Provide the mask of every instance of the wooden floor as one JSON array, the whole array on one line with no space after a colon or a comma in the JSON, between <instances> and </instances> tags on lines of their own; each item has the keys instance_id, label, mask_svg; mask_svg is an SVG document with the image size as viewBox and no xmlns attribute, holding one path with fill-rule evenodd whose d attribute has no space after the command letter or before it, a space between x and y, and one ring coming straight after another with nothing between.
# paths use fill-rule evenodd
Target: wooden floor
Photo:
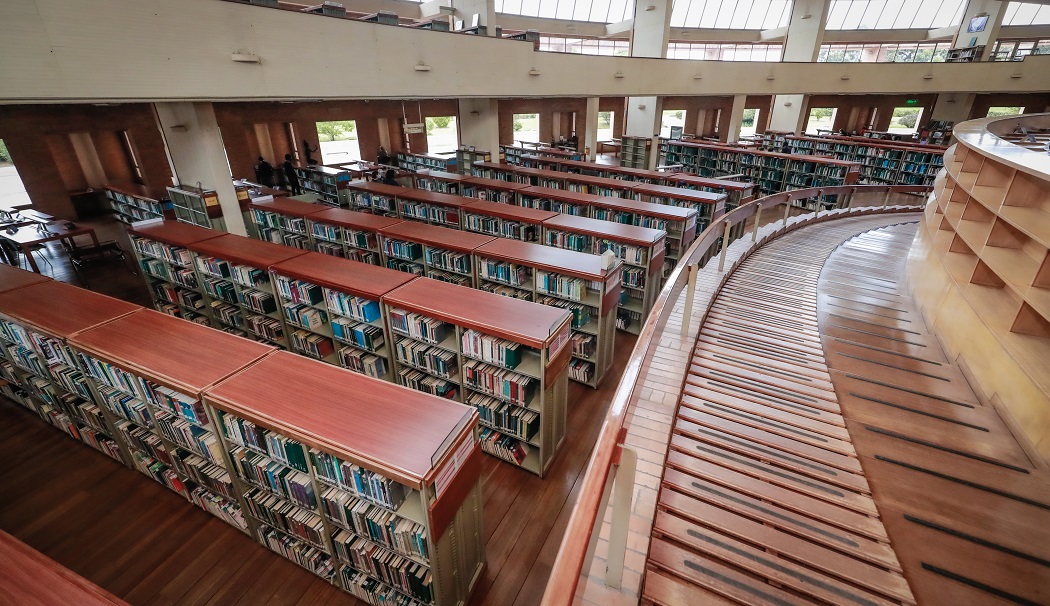
<instances>
[{"instance_id":1,"label":"wooden floor","mask_svg":"<svg viewBox=\"0 0 1050 606\"><path fill-rule=\"evenodd\" d=\"M69 438L24 409L0 398L0 501L0 528L134 605L295 605L358 604L362 603L271 552L142 475ZM470 604L538 605L585 467L619 375L634 344L635 336L618 332L614 367L599 391L570 382L568 436L545 479L485 456L482 478L486 565ZM117 262L82 272L91 289L148 306L149 298L141 278ZM46 274L79 285L68 263L56 249L51 260L56 268ZM94 223L103 239L121 237L120 228L108 222Z\"/></svg>"},{"instance_id":2,"label":"wooden floor","mask_svg":"<svg viewBox=\"0 0 1050 606\"><path fill-rule=\"evenodd\" d=\"M922 323L907 292L904 263L916 226L902 225L867 232L839 247L857 228L833 222L803 229L771 243L747 260L717 297L697 343L675 421L649 550L643 597L648 603L761 604L1048 604L1050 583L1050 485L1044 471L1036 470L993 409L980 401Z\"/></svg>"}]
</instances>

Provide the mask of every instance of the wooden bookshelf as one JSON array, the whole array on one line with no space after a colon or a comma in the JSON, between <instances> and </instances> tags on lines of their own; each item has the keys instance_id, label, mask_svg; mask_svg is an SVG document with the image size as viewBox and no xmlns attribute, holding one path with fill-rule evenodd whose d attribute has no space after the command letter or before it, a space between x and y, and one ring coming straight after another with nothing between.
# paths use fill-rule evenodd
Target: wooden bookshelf
<instances>
[{"instance_id":1,"label":"wooden bookshelf","mask_svg":"<svg viewBox=\"0 0 1050 606\"><path fill-rule=\"evenodd\" d=\"M592 203L598 196L558 189L531 186L522 190L519 195L520 205L524 207L571 215L584 216L590 216Z\"/></svg>"},{"instance_id":2,"label":"wooden bookshelf","mask_svg":"<svg viewBox=\"0 0 1050 606\"><path fill-rule=\"evenodd\" d=\"M615 341L616 306L620 298L622 261L617 260L610 268L602 269L602 257L536 244L504 239L497 239L476 249L481 290L570 310L573 314L572 332L573 354L569 366L570 378L595 388L600 384L611 365ZM559 281L573 292L546 288L554 281Z\"/></svg>"},{"instance_id":3,"label":"wooden bookshelf","mask_svg":"<svg viewBox=\"0 0 1050 606\"><path fill-rule=\"evenodd\" d=\"M610 250L623 262L621 295L618 304L616 327L632 334L638 334L663 284L663 272L666 231L608 222L589 218L564 215L559 215L545 221L543 241L547 245L597 255Z\"/></svg>"},{"instance_id":4,"label":"wooden bookshelf","mask_svg":"<svg viewBox=\"0 0 1050 606\"><path fill-rule=\"evenodd\" d=\"M540 185L539 179L543 175L551 173L551 171L526 167L514 164L486 162L484 163L476 163L472 170L474 177L506 181L519 184L536 186Z\"/></svg>"},{"instance_id":5,"label":"wooden bookshelf","mask_svg":"<svg viewBox=\"0 0 1050 606\"><path fill-rule=\"evenodd\" d=\"M313 250L328 255L345 258L374 265L382 265L378 234L378 230L403 222L400 219L340 208L330 208L307 216L307 228L313 243Z\"/></svg>"},{"instance_id":6,"label":"wooden bookshelf","mask_svg":"<svg viewBox=\"0 0 1050 606\"><path fill-rule=\"evenodd\" d=\"M203 297L192 254L188 247L198 242L222 236L221 232L180 222L155 220L137 223L128 229L129 238L143 277L154 301L154 306L158 311L206 325L212 325Z\"/></svg>"},{"instance_id":7,"label":"wooden bookshelf","mask_svg":"<svg viewBox=\"0 0 1050 606\"><path fill-rule=\"evenodd\" d=\"M353 208L390 217L458 228L461 222L462 208L473 200L461 196L412 188L396 187L373 182L354 182L349 185Z\"/></svg>"},{"instance_id":8,"label":"wooden bookshelf","mask_svg":"<svg viewBox=\"0 0 1050 606\"><path fill-rule=\"evenodd\" d=\"M568 311L480 291L464 292L452 285L420 278L389 293L382 299L393 336L398 381L403 385L438 392L477 408L480 417L482 450L543 477L565 437L571 315Z\"/></svg>"},{"instance_id":9,"label":"wooden bookshelf","mask_svg":"<svg viewBox=\"0 0 1050 606\"><path fill-rule=\"evenodd\" d=\"M468 175L472 173L472 167L475 162L487 162L492 160L492 154L488 151L483 151L471 149L462 149L456 150L456 164L459 172L463 174Z\"/></svg>"},{"instance_id":10,"label":"wooden bookshelf","mask_svg":"<svg viewBox=\"0 0 1050 606\"><path fill-rule=\"evenodd\" d=\"M415 187L424 190L450 194L461 194L468 176L463 174L453 173L438 170L424 169L416 172L414 176L415 180Z\"/></svg>"},{"instance_id":11,"label":"wooden bookshelf","mask_svg":"<svg viewBox=\"0 0 1050 606\"><path fill-rule=\"evenodd\" d=\"M544 221L560 215L559 213L479 200L464 208L463 230L498 237L507 238L529 242L537 242L541 240Z\"/></svg>"},{"instance_id":12,"label":"wooden bookshelf","mask_svg":"<svg viewBox=\"0 0 1050 606\"><path fill-rule=\"evenodd\" d=\"M18 540L6 532L0 531L0 577L4 586L5 598L12 604L75 604L79 606L130 606L125 602Z\"/></svg>"},{"instance_id":13,"label":"wooden bookshelf","mask_svg":"<svg viewBox=\"0 0 1050 606\"><path fill-rule=\"evenodd\" d=\"M251 532L244 510L243 492L236 482L234 468L221 444L221 433L215 420L200 402L202 391L275 350L270 347L150 310L141 310L71 336L68 340L92 386L97 402L113 417L115 434L130 466L245 533Z\"/></svg>"},{"instance_id":14,"label":"wooden bookshelf","mask_svg":"<svg viewBox=\"0 0 1050 606\"><path fill-rule=\"evenodd\" d=\"M284 316L268 272L271 266L304 254L304 250L226 233L220 237L201 241L191 246L201 294L214 326L235 335L248 337L286 349L290 349L296 334L285 326Z\"/></svg>"},{"instance_id":15,"label":"wooden bookshelf","mask_svg":"<svg viewBox=\"0 0 1050 606\"><path fill-rule=\"evenodd\" d=\"M186 185L180 185L176 187L167 187L167 194L171 201L174 217L179 221L202 227L225 231L227 228L217 193L213 190ZM248 201L246 193L242 198L239 191L238 200L242 214L245 210Z\"/></svg>"},{"instance_id":16,"label":"wooden bookshelf","mask_svg":"<svg viewBox=\"0 0 1050 606\"><path fill-rule=\"evenodd\" d=\"M261 240L305 250L314 250L310 230L307 224L306 217L327 208L318 204L285 198L279 198L268 201L249 203L254 226Z\"/></svg>"},{"instance_id":17,"label":"wooden bookshelf","mask_svg":"<svg viewBox=\"0 0 1050 606\"><path fill-rule=\"evenodd\" d=\"M632 190L634 199L646 202L693 209L697 212L696 227L697 232L702 231L715 220L725 214L727 195L711 193L704 191L661 185L640 183L633 186Z\"/></svg>"},{"instance_id":18,"label":"wooden bookshelf","mask_svg":"<svg viewBox=\"0 0 1050 606\"><path fill-rule=\"evenodd\" d=\"M627 198L631 198L630 189L634 183L620 178L614 178L571 172L558 172L565 184L565 189L572 191L594 195Z\"/></svg>"},{"instance_id":19,"label":"wooden bookshelf","mask_svg":"<svg viewBox=\"0 0 1050 606\"><path fill-rule=\"evenodd\" d=\"M621 136L620 162L621 166L633 168L648 168L649 154L652 141L647 137L643 137Z\"/></svg>"},{"instance_id":20,"label":"wooden bookshelf","mask_svg":"<svg viewBox=\"0 0 1050 606\"><path fill-rule=\"evenodd\" d=\"M466 602L484 567L481 521L480 452L474 433L478 413L464 406L280 351L244 369L206 392L203 400L221 428L222 441L254 515L246 515L253 535L264 545L367 602L454 605ZM296 492L276 490L259 475L262 468L278 470L288 484L302 487ZM398 537L370 532L364 518L370 515L388 518L387 532ZM293 514L300 524L287 523ZM278 507L293 513L279 515Z\"/></svg>"},{"instance_id":21,"label":"wooden bookshelf","mask_svg":"<svg viewBox=\"0 0 1050 606\"><path fill-rule=\"evenodd\" d=\"M514 183L498 179L491 179L480 177L468 177L461 194L469 197L481 200L512 205L519 205L520 194L527 186L523 184Z\"/></svg>"},{"instance_id":22,"label":"wooden bookshelf","mask_svg":"<svg viewBox=\"0 0 1050 606\"><path fill-rule=\"evenodd\" d=\"M593 206L593 218L606 221L666 231L666 247L664 273L665 277L677 263L682 254L695 239L696 233L697 212L692 209L610 197L596 197Z\"/></svg>"},{"instance_id":23,"label":"wooden bookshelf","mask_svg":"<svg viewBox=\"0 0 1050 606\"><path fill-rule=\"evenodd\" d=\"M469 288L478 288L478 271L474 254L477 248L495 239L495 237L407 221L379 230L380 246L386 268L423 276Z\"/></svg>"},{"instance_id":24,"label":"wooden bookshelf","mask_svg":"<svg viewBox=\"0 0 1050 606\"><path fill-rule=\"evenodd\" d=\"M372 181L353 181L348 186L350 198L350 209L393 218L399 218L396 196L405 188Z\"/></svg>"},{"instance_id":25,"label":"wooden bookshelf","mask_svg":"<svg viewBox=\"0 0 1050 606\"><path fill-rule=\"evenodd\" d=\"M294 169L299 179L301 187L305 191L314 193L320 202L330 206L346 206L350 203L346 187L352 179L350 171L338 168L320 165L307 166L297 165Z\"/></svg>"},{"instance_id":26,"label":"wooden bookshelf","mask_svg":"<svg viewBox=\"0 0 1050 606\"><path fill-rule=\"evenodd\" d=\"M401 272L317 253L309 253L273 265L270 269L275 289L284 306L290 308L284 312L286 326L311 332L328 341L317 351L305 351L293 346L292 351L380 379L393 381L390 339L380 308L380 298L388 292L411 281L416 277ZM331 350L325 355L316 355L320 349Z\"/></svg>"},{"instance_id":27,"label":"wooden bookshelf","mask_svg":"<svg viewBox=\"0 0 1050 606\"><path fill-rule=\"evenodd\" d=\"M674 173L666 176L665 183L673 187L692 189L714 193L726 194L725 208L726 212L733 210L741 205L749 202L755 198L755 186L752 182L702 177L687 173Z\"/></svg>"},{"instance_id":28,"label":"wooden bookshelf","mask_svg":"<svg viewBox=\"0 0 1050 606\"><path fill-rule=\"evenodd\" d=\"M66 342L69 336L143 309L136 305L72 286L63 282L51 280L0 293L0 383L8 383L0 389L13 400L21 404L64 433L125 464L130 462L115 439L114 420L108 412L100 407L75 355Z\"/></svg>"},{"instance_id":29,"label":"wooden bookshelf","mask_svg":"<svg viewBox=\"0 0 1050 606\"><path fill-rule=\"evenodd\" d=\"M456 172L456 160L455 156L428 154L416 154L405 152L397 152L398 167L414 172L427 169L448 172Z\"/></svg>"},{"instance_id":30,"label":"wooden bookshelf","mask_svg":"<svg viewBox=\"0 0 1050 606\"><path fill-rule=\"evenodd\" d=\"M152 219L175 218L174 212L170 201L162 201L160 197L141 184L129 182L107 182L104 186L105 195L114 214L116 220L129 225L135 222Z\"/></svg>"}]
</instances>

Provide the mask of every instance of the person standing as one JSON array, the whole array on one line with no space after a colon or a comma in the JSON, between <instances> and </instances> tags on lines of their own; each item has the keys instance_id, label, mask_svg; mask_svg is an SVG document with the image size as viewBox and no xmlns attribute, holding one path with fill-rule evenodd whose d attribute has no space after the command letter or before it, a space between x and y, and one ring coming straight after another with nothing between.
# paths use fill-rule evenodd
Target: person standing
<instances>
[{"instance_id":1,"label":"person standing","mask_svg":"<svg viewBox=\"0 0 1050 606\"><path fill-rule=\"evenodd\" d=\"M274 183L274 167L261 156L260 156L257 163L254 168L255 169L256 181L263 186L272 188Z\"/></svg>"},{"instance_id":2,"label":"person standing","mask_svg":"<svg viewBox=\"0 0 1050 606\"><path fill-rule=\"evenodd\" d=\"M283 164L283 169L288 188L292 195L300 195L303 193L293 164L291 154L285 154L285 161Z\"/></svg>"},{"instance_id":3,"label":"person standing","mask_svg":"<svg viewBox=\"0 0 1050 606\"><path fill-rule=\"evenodd\" d=\"M379 146L379 151L377 155L377 163L381 165L390 165L391 161L391 157L388 153L383 146Z\"/></svg>"}]
</instances>

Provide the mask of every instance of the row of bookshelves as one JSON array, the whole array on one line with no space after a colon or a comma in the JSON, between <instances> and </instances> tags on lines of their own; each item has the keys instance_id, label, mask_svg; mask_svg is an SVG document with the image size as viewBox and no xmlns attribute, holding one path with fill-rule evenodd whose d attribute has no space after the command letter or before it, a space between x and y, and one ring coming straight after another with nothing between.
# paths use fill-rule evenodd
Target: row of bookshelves
<instances>
[{"instance_id":1,"label":"row of bookshelves","mask_svg":"<svg viewBox=\"0 0 1050 606\"><path fill-rule=\"evenodd\" d=\"M474 391L460 372L471 359L526 375L526 379L507 377L507 385L553 385L567 381L565 368L551 365L558 355L569 358L568 336L571 314L560 307L515 300L434 280L417 281L414 275L313 252L309 253L227 234L215 237L199 232L193 242L185 227L160 223L135 226L131 232L134 248L143 265L171 258L186 258L180 251L160 251L163 247L188 249L201 280L205 271L235 278L230 282L240 288L249 274L255 292L267 295L267 307L243 306L242 298L229 297L222 304L242 320L239 324L216 312L222 308L204 303L202 319L224 331L236 333L324 362L446 398L466 402ZM527 407L545 416L564 416L564 389L540 389ZM543 433L536 439L543 443L529 470L541 475L560 440ZM409 324L401 310L415 305L413 320L441 312L443 318L463 309L463 318L453 322L436 319ZM561 291L550 290L559 301L586 294L571 287L583 284L562 275ZM267 269L260 273L245 271L248 262ZM249 324L249 319L262 317L267 326ZM406 223L400 225L433 230L442 228ZM558 340L558 351L548 353L553 338ZM603 301L586 300L598 310ZM399 296L396 310L387 300ZM551 427L562 427L563 421L551 421ZM533 327L544 324L542 335ZM198 293L208 300L207 289ZM473 265L474 255L466 257ZM478 310L491 310L486 316Z\"/></svg>"},{"instance_id":2,"label":"row of bookshelves","mask_svg":"<svg viewBox=\"0 0 1050 606\"><path fill-rule=\"evenodd\" d=\"M115 219L127 225L137 221L160 218L167 216L174 217L170 200L161 201L143 186L132 183L106 183L105 188L105 195L114 214Z\"/></svg>"},{"instance_id":3,"label":"row of bookshelves","mask_svg":"<svg viewBox=\"0 0 1050 606\"><path fill-rule=\"evenodd\" d=\"M394 598L398 603L449 605L465 602L483 562L480 520L477 414L469 408L355 374L59 282L25 280L18 269L0 269L5 280L0 281L0 392L75 439L134 469L252 537L271 550L372 603Z\"/></svg>"},{"instance_id":4,"label":"row of bookshelves","mask_svg":"<svg viewBox=\"0 0 1050 606\"><path fill-rule=\"evenodd\" d=\"M298 165L294 169L303 190L315 194L318 200L325 204L333 206L345 206L349 203L345 186L351 181L351 171L320 165L310 165L306 166Z\"/></svg>"}]
</instances>

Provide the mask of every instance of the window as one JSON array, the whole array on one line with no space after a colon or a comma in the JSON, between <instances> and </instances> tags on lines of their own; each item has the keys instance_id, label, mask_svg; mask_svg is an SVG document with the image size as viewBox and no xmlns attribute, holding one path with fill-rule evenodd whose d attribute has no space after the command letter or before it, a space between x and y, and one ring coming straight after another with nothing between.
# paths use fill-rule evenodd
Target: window
<instances>
[{"instance_id":1,"label":"window","mask_svg":"<svg viewBox=\"0 0 1050 606\"><path fill-rule=\"evenodd\" d=\"M664 110L662 115L661 136L666 137L670 137L670 128L673 126L684 127L685 110Z\"/></svg>"},{"instance_id":2,"label":"window","mask_svg":"<svg viewBox=\"0 0 1050 606\"><path fill-rule=\"evenodd\" d=\"M966 4L966 0L831 0L825 29L835 30L914 29L932 29L960 24Z\"/></svg>"},{"instance_id":3,"label":"window","mask_svg":"<svg viewBox=\"0 0 1050 606\"><path fill-rule=\"evenodd\" d=\"M765 30L786 26L790 19L792 3L790 0L673 0L670 27Z\"/></svg>"},{"instance_id":4,"label":"window","mask_svg":"<svg viewBox=\"0 0 1050 606\"><path fill-rule=\"evenodd\" d=\"M459 137L457 121L455 116L439 116L425 118L428 148L430 153L454 152L459 146Z\"/></svg>"},{"instance_id":5,"label":"window","mask_svg":"<svg viewBox=\"0 0 1050 606\"><path fill-rule=\"evenodd\" d=\"M614 130L613 126L615 119L615 112L609 111L598 113L597 136L597 141L606 141L612 139Z\"/></svg>"},{"instance_id":6,"label":"window","mask_svg":"<svg viewBox=\"0 0 1050 606\"><path fill-rule=\"evenodd\" d=\"M835 116L837 112L837 108L811 108L805 131L806 134L818 134L818 130L825 131L831 131L834 123Z\"/></svg>"},{"instance_id":7,"label":"window","mask_svg":"<svg viewBox=\"0 0 1050 606\"><path fill-rule=\"evenodd\" d=\"M569 20L587 21L603 23L618 23L634 17L634 0L495 0L495 11L499 13Z\"/></svg>"},{"instance_id":8,"label":"window","mask_svg":"<svg viewBox=\"0 0 1050 606\"><path fill-rule=\"evenodd\" d=\"M514 140L525 142L539 142L539 125L538 114L533 113L531 114L513 114L513 120Z\"/></svg>"},{"instance_id":9,"label":"window","mask_svg":"<svg viewBox=\"0 0 1050 606\"><path fill-rule=\"evenodd\" d=\"M782 44L755 44L715 43L680 41L671 41L668 45L667 58L672 59L739 61L779 62L782 57Z\"/></svg>"},{"instance_id":10,"label":"window","mask_svg":"<svg viewBox=\"0 0 1050 606\"><path fill-rule=\"evenodd\" d=\"M627 39L610 39L571 37L553 34L545 34L540 36L539 50L549 52L558 52L610 56L628 56L630 47Z\"/></svg>"},{"instance_id":11,"label":"window","mask_svg":"<svg viewBox=\"0 0 1050 606\"><path fill-rule=\"evenodd\" d=\"M950 42L936 43L913 43L879 43L827 44L822 45L818 53L818 62L944 62L951 44Z\"/></svg>"},{"instance_id":12,"label":"window","mask_svg":"<svg viewBox=\"0 0 1050 606\"><path fill-rule=\"evenodd\" d=\"M985 117L999 117L1017 115L1023 114L1025 109L1024 107L1002 107L990 107Z\"/></svg>"},{"instance_id":13,"label":"window","mask_svg":"<svg viewBox=\"0 0 1050 606\"><path fill-rule=\"evenodd\" d=\"M1023 60L1026 55L1043 55L1050 54L1050 38L1045 39L997 40L992 52L991 60L996 61L1018 61Z\"/></svg>"},{"instance_id":14,"label":"window","mask_svg":"<svg viewBox=\"0 0 1050 606\"><path fill-rule=\"evenodd\" d=\"M139 163L129 132L125 130L120 132L120 137L127 161L128 165L131 170L132 180L136 183L141 184L145 183Z\"/></svg>"},{"instance_id":15,"label":"window","mask_svg":"<svg viewBox=\"0 0 1050 606\"><path fill-rule=\"evenodd\" d=\"M361 155L358 140L356 121L352 120L317 122L316 124L321 156L320 163L325 164L338 164L361 160Z\"/></svg>"},{"instance_id":16,"label":"window","mask_svg":"<svg viewBox=\"0 0 1050 606\"><path fill-rule=\"evenodd\" d=\"M1050 5L1042 4L1019 2L1009 2L1006 8L1003 20L1002 25L1006 26L1021 25L1050 25Z\"/></svg>"},{"instance_id":17,"label":"window","mask_svg":"<svg viewBox=\"0 0 1050 606\"><path fill-rule=\"evenodd\" d=\"M0 201L4 207L21 204L30 204L31 202L9 152L4 142L0 139Z\"/></svg>"},{"instance_id":18,"label":"window","mask_svg":"<svg viewBox=\"0 0 1050 606\"><path fill-rule=\"evenodd\" d=\"M756 130L758 114L758 109L745 109L742 117L740 129L737 137L749 137L754 135Z\"/></svg>"},{"instance_id":19,"label":"window","mask_svg":"<svg viewBox=\"0 0 1050 606\"><path fill-rule=\"evenodd\" d=\"M923 112L923 108L919 107L898 107L893 110L888 132L900 134L910 134L916 132L920 124Z\"/></svg>"}]
</instances>

